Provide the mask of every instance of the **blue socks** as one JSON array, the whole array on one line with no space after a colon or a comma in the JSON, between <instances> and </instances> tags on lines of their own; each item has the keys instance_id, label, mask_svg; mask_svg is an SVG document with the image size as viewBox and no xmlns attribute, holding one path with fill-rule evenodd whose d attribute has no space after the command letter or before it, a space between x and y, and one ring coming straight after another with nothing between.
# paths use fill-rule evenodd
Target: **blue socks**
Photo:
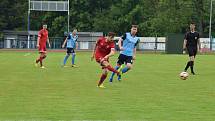
<instances>
[{"instance_id":1,"label":"blue socks","mask_svg":"<svg viewBox=\"0 0 215 121\"><path fill-rule=\"evenodd\" d=\"M128 70L131 70L126 66L122 69L122 73L126 73ZM114 78L115 73L112 73L111 78L110 76L109 82L112 82L113 80L113 76ZM119 82L121 80L121 76L119 76L118 78ZM116 66L115 68L116 70L119 69L119 66Z\"/></svg>"},{"instance_id":2,"label":"blue socks","mask_svg":"<svg viewBox=\"0 0 215 121\"><path fill-rule=\"evenodd\" d=\"M74 65L75 61L75 53L72 53L72 65Z\"/></svg>"},{"instance_id":3,"label":"blue socks","mask_svg":"<svg viewBox=\"0 0 215 121\"><path fill-rule=\"evenodd\" d=\"M64 59L63 65L65 65L67 60L68 59L70 55L67 54Z\"/></svg>"},{"instance_id":4,"label":"blue socks","mask_svg":"<svg viewBox=\"0 0 215 121\"><path fill-rule=\"evenodd\" d=\"M113 80L113 76L114 78L115 73L112 73L111 78L110 76L109 82L112 82ZM119 66L116 66L115 69L118 70L119 68Z\"/></svg>"},{"instance_id":5,"label":"blue socks","mask_svg":"<svg viewBox=\"0 0 215 121\"><path fill-rule=\"evenodd\" d=\"M70 55L71 54L67 54L64 59L63 64L64 65L66 65L66 63ZM72 65L74 65L75 61L75 53L72 53L72 63L71 61Z\"/></svg>"},{"instance_id":6,"label":"blue socks","mask_svg":"<svg viewBox=\"0 0 215 121\"><path fill-rule=\"evenodd\" d=\"M126 73L129 69L127 66L122 69L122 73Z\"/></svg>"}]
</instances>

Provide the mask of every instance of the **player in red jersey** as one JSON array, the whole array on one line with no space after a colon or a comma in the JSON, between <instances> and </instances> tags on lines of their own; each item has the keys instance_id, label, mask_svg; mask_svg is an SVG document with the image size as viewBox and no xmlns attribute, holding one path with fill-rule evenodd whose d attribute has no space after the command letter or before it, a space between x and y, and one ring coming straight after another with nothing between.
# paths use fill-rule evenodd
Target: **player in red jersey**
<instances>
[{"instance_id":1,"label":"player in red jersey","mask_svg":"<svg viewBox=\"0 0 215 121\"><path fill-rule=\"evenodd\" d=\"M97 41L93 52L92 55L91 59L93 60L95 58L98 63L102 66L102 70L103 70L100 80L101 81L99 81L97 86L101 88L106 88L103 85L103 83L107 76L108 72L108 70L118 74L120 77L120 73L112 67L109 63L109 57L113 56L115 52L115 45L113 40L115 35L115 33L111 32L109 32L107 37L100 37Z\"/></svg>"},{"instance_id":2,"label":"player in red jersey","mask_svg":"<svg viewBox=\"0 0 215 121\"><path fill-rule=\"evenodd\" d=\"M36 61L36 64L34 65L38 66L39 61L40 62L40 66L41 68L45 68L43 65L43 61L42 63L43 59L47 58L46 57L46 41L48 44L50 48L50 44L49 40L48 35L47 25L44 24L43 27L44 28L40 30L38 34L37 46L39 51L40 56L38 58Z\"/></svg>"}]
</instances>

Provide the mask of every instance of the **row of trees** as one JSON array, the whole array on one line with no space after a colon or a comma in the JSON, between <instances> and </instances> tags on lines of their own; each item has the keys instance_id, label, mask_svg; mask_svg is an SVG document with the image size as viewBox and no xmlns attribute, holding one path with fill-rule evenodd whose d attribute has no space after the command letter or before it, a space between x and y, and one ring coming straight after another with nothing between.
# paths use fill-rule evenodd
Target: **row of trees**
<instances>
[{"instance_id":1,"label":"row of trees","mask_svg":"<svg viewBox=\"0 0 215 121\"><path fill-rule=\"evenodd\" d=\"M209 28L209 20L210 0L70 0L70 28L76 28L80 31L100 31L104 32L113 31L119 34L119 35L129 30L130 26L133 24L139 25L139 36L165 36L169 33L185 33L187 30L191 21L194 21L197 25L197 30L203 35L207 35ZM27 20L28 0L1 0L0 5L0 31L5 30L20 30L24 31L27 30ZM31 11L31 30L36 30L40 29L42 22L46 22L48 26L51 36L63 36L63 34L67 29L67 13L63 12L45 12ZM212 21L212 26L215 26L215 20ZM215 35L215 27L211 27L214 29L212 31ZM215 16L215 12L213 12L213 16Z\"/></svg>"}]
</instances>

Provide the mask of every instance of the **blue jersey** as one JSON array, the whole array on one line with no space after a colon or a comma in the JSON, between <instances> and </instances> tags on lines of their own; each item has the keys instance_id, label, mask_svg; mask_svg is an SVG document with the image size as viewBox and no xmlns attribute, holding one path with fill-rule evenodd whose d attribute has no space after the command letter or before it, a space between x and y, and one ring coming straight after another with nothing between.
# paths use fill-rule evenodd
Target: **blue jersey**
<instances>
[{"instance_id":1,"label":"blue jersey","mask_svg":"<svg viewBox=\"0 0 215 121\"><path fill-rule=\"evenodd\" d=\"M70 33L67 38L67 48L76 48L76 44L78 37L78 35L73 36L72 33Z\"/></svg>"},{"instance_id":2,"label":"blue jersey","mask_svg":"<svg viewBox=\"0 0 215 121\"><path fill-rule=\"evenodd\" d=\"M133 56L133 52L134 48L136 48L137 43L138 45L139 39L137 36L135 36L134 37L130 34L132 33L127 33L122 37L123 41L122 45L123 49L120 53L127 56Z\"/></svg>"}]
</instances>

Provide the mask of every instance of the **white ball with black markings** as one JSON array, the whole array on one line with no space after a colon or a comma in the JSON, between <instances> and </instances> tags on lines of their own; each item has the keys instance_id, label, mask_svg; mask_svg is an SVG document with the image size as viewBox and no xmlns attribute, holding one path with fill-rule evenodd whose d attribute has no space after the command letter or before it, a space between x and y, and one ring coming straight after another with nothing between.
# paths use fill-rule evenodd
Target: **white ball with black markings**
<instances>
[{"instance_id":1,"label":"white ball with black markings","mask_svg":"<svg viewBox=\"0 0 215 121\"><path fill-rule=\"evenodd\" d=\"M179 74L180 78L180 79L185 80L188 78L189 74L186 72L182 72Z\"/></svg>"}]
</instances>

